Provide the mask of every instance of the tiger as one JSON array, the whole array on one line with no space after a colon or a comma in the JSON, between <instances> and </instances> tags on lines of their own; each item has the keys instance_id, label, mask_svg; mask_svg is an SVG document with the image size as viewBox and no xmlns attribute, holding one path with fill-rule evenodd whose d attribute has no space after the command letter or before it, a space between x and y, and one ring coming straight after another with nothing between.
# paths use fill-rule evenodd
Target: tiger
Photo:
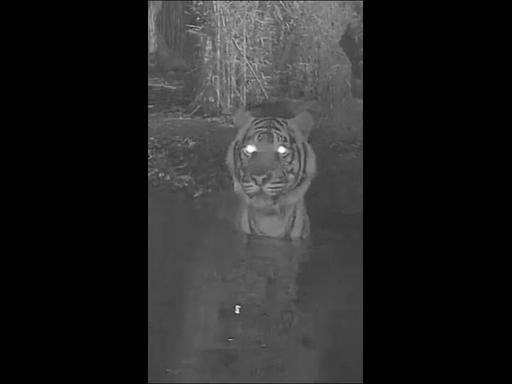
<instances>
[{"instance_id":1,"label":"tiger","mask_svg":"<svg viewBox=\"0 0 512 384\"><path fill-rule=\"evenodd\" d=\"M313 116L305 110L294 117L276 117L275 113L257 113L242 108L234 116L233 121L238 130L237 135L228 147L226 163L233 182L233 188L239 202L235 220L235 225L240 232L251 235L290 239L306 239L310 233L310 222L305 203L305 195L316 174L316 156L307 139L314 125Z\"/></svg>"}]
</instances>

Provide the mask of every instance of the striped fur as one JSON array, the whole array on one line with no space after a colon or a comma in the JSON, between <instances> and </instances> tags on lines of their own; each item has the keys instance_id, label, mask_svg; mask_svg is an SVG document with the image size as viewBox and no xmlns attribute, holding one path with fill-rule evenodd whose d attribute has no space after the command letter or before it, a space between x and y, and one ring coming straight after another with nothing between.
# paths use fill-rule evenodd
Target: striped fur
<instances>
[{"instance_id":1,"label":"striped fur","mask_svg":"<svg viewBox=\"0 0 512 384\"><path fill-rule=\"evenodd\" d=\"M316 172L316 157L307 139L313 126L313 120L309 112L304 112L291 119L272 117L253 117L249 112L242 110L235 115L235 124L239 130L228 150L226 162L233 179L234 189L240 200L240 205L236 219L237 228L247 234L294 239L308 237L310 230L310 226L305 204L304 197Z\"/></svg>"}]
</instances>

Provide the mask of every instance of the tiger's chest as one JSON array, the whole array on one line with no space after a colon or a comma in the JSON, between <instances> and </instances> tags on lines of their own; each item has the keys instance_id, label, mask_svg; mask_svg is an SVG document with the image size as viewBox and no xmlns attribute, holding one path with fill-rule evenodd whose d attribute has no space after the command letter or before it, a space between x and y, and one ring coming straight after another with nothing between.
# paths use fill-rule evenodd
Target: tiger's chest
<instances>
[{"instance_id":1,"label":"tiger's chest","mask_svg":"<svg viewBox=\"0 0 512 384\"><path fill-rule=\"evenodd\" d=\"M257 213L249 216L250 222L251 233L255 233L261 235L275 237L282 237L286 236L287 222L286 218L279 215L264 215Z\"/></svg>"},{"instance_id":2,"label":"tiger's chest","mask_svg":"<svg viewBox=\"0 0 512 384\"><path fill-rule=\"evenodd\" d=\"M278 207L263 209L260 207L249 206L247 209L247 227L249 233L265 236L276 237L287 237L293 224L297 211L296 206L291 206L286 208Z\"/></svg>"}]
</instances>

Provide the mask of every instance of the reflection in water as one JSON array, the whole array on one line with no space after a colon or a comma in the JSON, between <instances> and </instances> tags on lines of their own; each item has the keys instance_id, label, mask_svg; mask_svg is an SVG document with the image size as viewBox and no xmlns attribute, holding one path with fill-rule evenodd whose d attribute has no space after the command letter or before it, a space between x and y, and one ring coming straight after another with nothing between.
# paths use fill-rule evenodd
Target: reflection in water
<instances>
[{"instance_id":1,"label":"reflection in water","mask_svg":"<svg viewBox=\"0 0 512 384\"><path fill-rule=\"evenodd\" d=\"M150 195L149 219L155 226L163 229L158 236L150 236L150 242L168 245L156 250L150 247L149 374L150 382L265 382L362 381L362 312L361 245L359 240L350 237L351 231L346 227L343 237L337 232L314 232L311 241L295 242L266 238L245 238L215 220L206 209L195 210L181 203L152 200ZM186 232L194 230L195 235L187 239ZM187 217L188 223L176 218ZM166 217L166 211L176 219ZM159 286L157 280L166 281Z\"/></svg>"},{"instance_id":2,"label":"reflection in water","mask_svg":"<svg viewBox=\"0 0 512 384\"><path fill-rule=\"evenodd\" d=\"M189 347L191 364L184 379L195 380L266 380L284 378L286 361L291 351L301 347L300 322L301 317L297 307L297 293L296 280L300 263L304 261L308 253L304 244L296 244L282 240L262 238L251 238L247 245L240 244L237 257L233 257L232 270L227 269L225 274L218 274L214 269L192 290L187 323L195 325L190 328ZM240 314L236 314L234 309L237 304L241 307Z\"/></svg>"}]
</instances>

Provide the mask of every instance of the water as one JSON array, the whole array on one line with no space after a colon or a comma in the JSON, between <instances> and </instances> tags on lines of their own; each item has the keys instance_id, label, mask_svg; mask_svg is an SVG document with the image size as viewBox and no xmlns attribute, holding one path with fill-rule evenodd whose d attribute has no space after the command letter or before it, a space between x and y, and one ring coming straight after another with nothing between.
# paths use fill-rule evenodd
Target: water
<instances>
[{"instance_id":1,"label":"water","mask_svg":"<svg viewBox=\"0 0 512 384\"><path fill-rule=\"evenodd\" d=\"M215 199L199 205L185 197L149 188L148 193L149 278L148 297L148 361L150 382L362 382L362 220L361 216L342 217L327 227L312 215L312 235L309 241L296 243L264 238L245 240L214 213L219 204Z\"/></svg>"}]
</instances>

